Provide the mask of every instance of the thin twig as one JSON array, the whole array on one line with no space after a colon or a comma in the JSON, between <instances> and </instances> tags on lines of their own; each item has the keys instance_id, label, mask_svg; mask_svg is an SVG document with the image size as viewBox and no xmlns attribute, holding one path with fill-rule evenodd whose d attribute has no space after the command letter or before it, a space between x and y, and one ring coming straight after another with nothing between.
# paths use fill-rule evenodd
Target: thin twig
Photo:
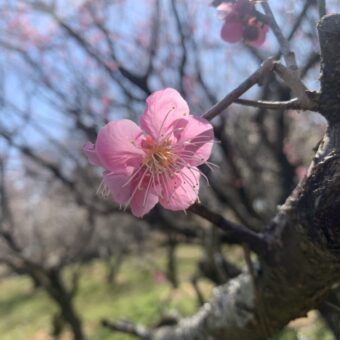
<instances>
[{"instance_id":1,"label":"thin twig","mask_svg":"<svg viewBox=\"0 0 340 340\"><path fill-rule=\"evenodd\" d=\"M326 15L326 4L325 0L318 0L318 4L319 18L321 19L322 17Z\"/></svg>"},{"instance_id":2,"label":"thin twig","mask_svg":"<svg viewBox=\"0 0 340 340\"><path fill-rule=\"evenodd\" d=\"M266 75L273 70L274 66L274 58L268 58L264 62L259 69L252 74L242 83L236 88L224 97L221 101L217 103L210 109L206 113L201 116L207 120L211 120L215 117L221 113L229 106L238 98L253 86L261 81L264 77Z\"/></svg>"},{"instance_id":3,"label":"thin twig","mask_svg":"<svg viewBox=\"0 0 340 340\"><path fill-rule=\"evenodd\" d=\"M267 243L262 234L261 233L257 233L247 228L242 225L237 224L226 219L221 215L212 211L207 207L201 204L197 203L192 205L188 210L205 219L210 222L224 232L228 238L231 243L242 244L246 244L253 251L258 254L265 255L267 251Z\"/></svg>"},{"instance_id":4,"label":"thin twig","mask_svg":"<svg viewBox=\"0 0 340 340\"><path fill-rule=\"evenodd\" d=\"M279 42L280 48L286 64L289 69L293 72L297 73L298 69L296 61L294 52L290 50L289 43L287 39L284 36L281 29L277 23L272 11L268 3L268 1L262 1L261 4L263 8L268 19L268 22L273 31L274 34Z\"/></svg>"},{"instance_id":5,"label":"thin twig","mask_svg":"<svg viewBox=\"0 0 340 340\"><path fill-rule=\"evenodd\" d=\"M286 101L266 101L258 100L258 101L239 98L234 101L236 103L244 106L248 106L260 108L271 109L280 109L278 110L286 109L307 110L308 110L308 108L304 108L301 104L298 98L294 98L290 100Z\"/></svg>"},{"instance_id":6,"label":"thin twig","mask_svg":"<svg viewBox=\"0 0 340 340\"><path fill-rule=\"evenodd\" d=\"M293 37L294 35L297 31L300 26L302 21L306 14L309 8L309 7L313 5L313 1L306 1L303 7L294 24L292 27L287 39L289 42Z\"/></svg>"},{"instance_id":7,"label":"thin twig","mask_svg":"<svg viewBox=\"0 0 340 340\"><path fill-rule=\"evenodd\" d=\"M145 78L153 72L154 64L155 57L157 53L158 43L160 32L159 28L160 24L161 17L160 14L160 2L161 1L157 0L154 6L154 12L152 22L151 33L149 45L148 50L149 54L149 58L148 63L145 74Z\"/></svg>"}]
</instances>

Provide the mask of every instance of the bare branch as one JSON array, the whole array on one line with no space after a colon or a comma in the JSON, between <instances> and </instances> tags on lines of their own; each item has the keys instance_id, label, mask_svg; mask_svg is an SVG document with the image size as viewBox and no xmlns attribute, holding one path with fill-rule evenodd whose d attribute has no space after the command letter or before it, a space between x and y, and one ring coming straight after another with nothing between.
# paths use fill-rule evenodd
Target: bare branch
<instances>
[{"instance_id":1,"label":"bare branch","mask_svg":"<svg viewBox=\"0 0 340 340\"><path fill-rule=\"evenodd\" d=\"M262 108L269 109L280 109L278 110L286 109L307 110L309 110L309 108L305 108L301 105L299 100L298 98L294 98L290 100L286 101L266 101L258 100L258 101L243 99L239 98L241 99L236 99L234 102L241 105L246 106Z\"/></svg>"},{"instance_id":2,"label":"bare branch","mask_svg":"<svg viewBox=\"0 0 340 340\"><path fill-rule=\"evenodd\" d=\"M204 114L201 116L208 120L212 120L215 117L220 114L238 98L253 86L258 83L260 83L265 76L273 70L275 64L274 62L274 58L268 58L261 66L261 67L252 74L242 83L235 89L225 96L221 101L216 104Z\"/></svg>"},{"instance_id":3,"label":"bare branch","mask_svg":"<svg viewBox=\"0 0 340 340\"><path fill-rule=\"evenodd\" d=\"M326 4L325 0L318 0L318 4L319 16L321 19L325 14L326 16Z\"/></svg>"},{"instance_id":4,"label":"bare branch","mask_svg":"<svg viewBox=\"0 0 340 340\"><path fill-rule=\"evenodd\" d=\"M292 72L298 72L298 68L297 66L294 52L290 50L289 43L287 39L284 36L280 28L277 23L272 11L268 3L268 1L264 1L262 2L261 3L263 8L268 19L268 22L272 29L278 41L284 58L287 66Z\"/></svg>"},{"instance_id":5,"label":"bare branch","mask_svg":"<svg viewBox=\"0 0 340 340\"><path fill-rule=\"evenodd\" d=\"M150 42L148 50L149 50L149 58L148 65L146 69L145 76L146 77L152 73L153 69L153 62L155 57L157 53L158 42L159 36L160 12L160 2L161 1L157 0L155 6L152 24Z\"/></svg>"},{"instance_id":6,"label":"bare branch","mask_svg":"<svg viewBox=\"0 0 340 340\"><path fill-rule=\"evenodd\" d=\"M186 47L185 38L186 38L184 33L183 24L182 24L179 16L179 12L176 6L175 0L171 0L171 6L174 16L176 24L176 29L178 32L179 37L179 41L182 51L179 64L179 80L180 92L184 93L184 89L182 79L185 74L185 68L187 60L187 56L188 52Z\"/></svg>"},{"instance_id":7,"label":"bare branch","mask_svg":"<svg viewBox=\"0 0 340 340\"><path fill-rule=\"evenodd\" d=\"M311 99L306 92L307 90L306 86L302 82L295 72L293 72L280 63L276 61L274 70L276 71L279 76L283 79L286 84L292 91L295 96L298 97L301 104L306 110L316 110L318 104Z\"/></svg>"},{"instance_id":8,"label":"bare branch","mask_svg":"<svg viewBox=\"0 0 340 340\"><path fill-rule=\"evenodd\" d=\"M126 321L112 321L105 319L101 321L101 323L103 327L105 327L111 330L116 332L120 332L136 336L141 338L142 339L148 339L150 335L148 330L144 327L139 325L136 325L130 322Z\"/></svg>"},{"instance_id":9,"label":"bare branch","mask_svg":"<svg viewBox=\"0 0 340 340\"><path fill-rule=\"evenodd\" d=\"M189 212L190 211L205 219L210 222L224 232L231 243L242 244L247 244L249 248L256 253L264 255L267 250L267 244L262 234L253 231L241 225L232 222L228 220L221 215L217 213L213 212L208 208L202 204L196 203L189 208Z\"/></svg>"}]
</instances>

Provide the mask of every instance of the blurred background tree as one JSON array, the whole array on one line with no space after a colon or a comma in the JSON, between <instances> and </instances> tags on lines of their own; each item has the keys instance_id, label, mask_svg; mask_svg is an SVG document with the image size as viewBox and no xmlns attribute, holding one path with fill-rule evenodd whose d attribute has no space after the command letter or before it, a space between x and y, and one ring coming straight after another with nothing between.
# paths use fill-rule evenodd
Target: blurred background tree
<instances>
[{"instance_id":1,"label":"blurred background tree","mask_svg":"<svg viewBox=\"0 0 340 340\"><path fill-rule=\"evenodd\" d=\"M218 18L216 9L206 1L147 0L142 2L131 0L94 0L81 1L5 0L0 3L1 13L0 63L1 77L0 100L1 239L0 258L4 268L4 276L15 274L29 277L34 287L31 299L43 289L56 306L46 311L52 323L51 334L57 337L68 327L75 339L113 337L109 332L101 329L94 320L113 316L111 309L90 319L83 310L90 308L89 297L81 290L102 270L101 275L114 290L106 292L116 317L130 318L150 324L172 322L177 318L170 313L177 293L190 289L190 295L179 298L184 306L176 306L183 314L194 312L193 299L203 305L212 287L221 284L238 275L245 266L245 259L238 241L224 235L200 218L190 214L168 212L158 207L142 220L138 220L100 194L100 171L89 165L81 152L82 145L88 140L94 141L100 127L110 120L128 118L137 121L145 106L145 98L154 91L166 87L176 88L189 103L192 113L201 115L252 72L269 56L280 56L279 48L271 32L262 48L254 48L246 44L231 45L222 41L219 34L222 23ZM298 182L303 178L315 147L325 131L326 121L319 114L288 109L274 110L245 106L240 103L233 105L213 121L216 137L220 142L215 145L211 161L220 167L214 171L202 166L209 183L201 182L200 198L203 203L229 219L257 231L267 224ZM307 0L298 2L272 2L275 15L296 54L303 81L312 89L318 88L319 58L316 27L319 15L317 1ZM161 299L159 289L150 287L161 285L164 304L160 315L154 311L143 318L133 313L119 313L117 300L124 297L119 280L121 264L123 273L137 287L143 279L154 293L153 302ZM244 98L285 101L291 98L289 88L272 75L259 87L252 89ZM328 305L323 305L322 312L335 334L338 326ZM332 339L331 333L323 327L314 330L314 339ZM328 1L329 10L340 10L336 1ZM97 291L105 290L105 280L99 279ZM27 334L17 334L7 339L27 339ZM281 336L290 339L296 331L290 330ZM137 307L126 300L126 311ZM184 266L186 256L190 258L190 266ZM165 300L163 283L169 293ZM140 275L125 274L140 270ZM137 268L130 264L137 260ZM46 324L39 326L46 331Z\"/></svg>"}]
</instances>

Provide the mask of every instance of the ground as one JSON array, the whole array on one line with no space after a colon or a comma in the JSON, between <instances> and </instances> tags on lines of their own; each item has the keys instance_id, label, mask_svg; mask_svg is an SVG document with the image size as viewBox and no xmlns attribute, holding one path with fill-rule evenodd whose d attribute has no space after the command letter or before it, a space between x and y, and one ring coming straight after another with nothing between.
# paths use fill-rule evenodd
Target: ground
<instances>
[{"instance_id":1,"label":"ground","mask_svg":"<svg viewBox=\"0 0 340 340\"><path fill-rule=\"evenodd\" d=\"M135 338L119 334L114 334L102 328L99 321L103 318L132 320L143 324L150 325L157 321L162 312L177 311L182 315L189 315L196 310L197 302L195 293L189 281L191 276L195 269L195 263L200 254L198 248L185 246L178 250L180 286L175 290L165 281L160 271L164 266L165 256L162 251L154 252L145 257L135 257L128 259L122 267L115 284L110 285L105 282L105 267L101 261L95 261L82 267L82 278L76 303L77 309L84 320L85 330L89 340L126 340ZM24 277L10 276L0 281L0 334L1 340L50 340L50 320L56 308L43 291L33 289L30 280ZM316 312L312 310L307 317L293 321L275 340L335 340L326 328ZM207 299L211 293L212 287L207 281L202 281L200 285ZM62 338L62 340L72 339L67 332Z\"/></svg>"}]
</instances>

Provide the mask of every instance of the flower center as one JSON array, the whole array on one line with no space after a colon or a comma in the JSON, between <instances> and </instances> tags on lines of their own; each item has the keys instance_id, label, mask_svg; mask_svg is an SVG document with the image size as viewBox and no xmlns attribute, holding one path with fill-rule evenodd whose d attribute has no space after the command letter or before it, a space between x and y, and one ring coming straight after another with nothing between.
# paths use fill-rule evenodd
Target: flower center
<instances>
[{"instance_id":1,"label":"flower center","mask_svg":"<svg viewBox=\"0 0 340 340\"><path fill-rule=\"evenodd\" d=\"M158 143L149 136L142 143L143 148L146 153L143 163L152 173L157 174L161 174L168 171L173 169L176 161L176 156L172 153L171 148L171 143L168 141L162 141L162 143Z\"/></svg>"}]
</instances>

